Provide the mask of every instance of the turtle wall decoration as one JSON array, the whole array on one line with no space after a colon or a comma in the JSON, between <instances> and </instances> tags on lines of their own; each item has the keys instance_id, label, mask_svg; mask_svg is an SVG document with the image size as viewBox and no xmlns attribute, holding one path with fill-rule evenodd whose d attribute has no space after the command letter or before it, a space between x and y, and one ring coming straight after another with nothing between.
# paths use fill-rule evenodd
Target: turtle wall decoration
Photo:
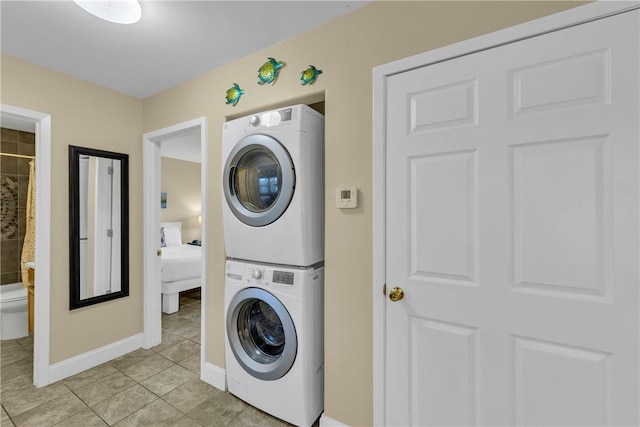
<instances>
[{"instance_id":1,"label":"turtle wall decoration","mask_svg":"<svg viewBox=\"0 0 640 427\"><path fill-rule=\"evenodd\" d=\"M226 103L227 105L231 104L234 108L236 106L239 101L241 97L245 92L237 83L233 83L233 86L227 90L226 95Z\"/></svg>"},{"instance_id":2,"label":"turtle wall decoration","mask_svg":"<svg viewBox=\"0 0 640 427\"><path fill-rule=\"evenodd\" d=\"M301 85L313 85L316 81L319 75L323 73L323 71L319 69L312 65L308 65L310 67L301 72Z\"/></svg>"},{"instance_id":3,"label":"turtle wall decoration","mask_svg":"<svg viewBox=\"0 0 640 427\"><path fill-rule=\"evenodd\" d=\"M282 61L278 61L271 57L269 57L267 62L262 65L258 70L258 84L262 85L265 84L271 84L275 81L278 76L280 68L286 64Z\"/></svg>"}]
</instances>

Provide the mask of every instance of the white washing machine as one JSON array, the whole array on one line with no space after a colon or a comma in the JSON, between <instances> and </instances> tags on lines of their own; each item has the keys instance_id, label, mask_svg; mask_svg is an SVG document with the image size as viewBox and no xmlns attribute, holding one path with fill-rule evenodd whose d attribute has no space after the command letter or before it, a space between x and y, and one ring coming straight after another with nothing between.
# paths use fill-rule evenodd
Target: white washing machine
<instances>
[{"instance_id":1,"label":"white washing machine","mask_svg":"<svg viewBox=\"0 0 640 427\"><path fill-rule=\"evenodd\" d=\"M311 426L323 411L324 373L323 342L323 281L324 269L321 263L314 267L296 268L227 260L226 267L225 298L226 344L225 348L227 384L230 392L250 404L274 416L297 426Z\"/></svg>"},{"instance_id":2,"label":"white washing machine","mask_svg":"<svg viewBox=\"0 0 640 427\"><path fill-rule=\"evenodd\" d=\"M227 258L296 266L309 266L324 260L324 240L323 228L324 214L324 116L305 105L296 105L232 120L224 124L222 146L223 178L223 215L224 237Z\"/></svg>"}]
</instances>

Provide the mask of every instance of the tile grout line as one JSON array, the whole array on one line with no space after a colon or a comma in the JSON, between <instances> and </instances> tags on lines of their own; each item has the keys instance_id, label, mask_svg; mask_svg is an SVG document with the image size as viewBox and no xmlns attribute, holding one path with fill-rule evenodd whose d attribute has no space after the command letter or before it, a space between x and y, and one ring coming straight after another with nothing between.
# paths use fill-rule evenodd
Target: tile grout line
<instances>
[{"instance_id":1,"label":"tile grout line","mask_svg":"<svg viewBox=\"0 0 640 427\"><path fill-rule=\"evenodd\" d=\"M87 404L81 397L76 394L74 390L71 390L71 394L72 393L82 402L84 406L88 409L95 415L108 425L110 425L101 416L94 411L92 407ZM60 424L63 422L82 412L82 410L66 418L53 426L51 427L56 427L54 426ZM93 383L94 382L87 384L88 385Z\"/></svg>"}]
</instances>

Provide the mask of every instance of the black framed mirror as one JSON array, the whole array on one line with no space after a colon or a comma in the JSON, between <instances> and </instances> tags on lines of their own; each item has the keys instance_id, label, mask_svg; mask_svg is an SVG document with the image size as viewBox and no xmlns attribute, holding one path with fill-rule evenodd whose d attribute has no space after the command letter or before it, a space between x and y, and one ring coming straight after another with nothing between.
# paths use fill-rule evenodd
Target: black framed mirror
<instances>
[{"instance_id":1,"label":"black framed mirror","mask_svg":"<svg viewBox=\"0 0 640 427\"><path fill-rule=\"evenodd\" d=\"M128 155L78 146L69 146L70 256L70 309L75 309L127 296L129 295L128 170Z\"/></svg>"}]
</instances>

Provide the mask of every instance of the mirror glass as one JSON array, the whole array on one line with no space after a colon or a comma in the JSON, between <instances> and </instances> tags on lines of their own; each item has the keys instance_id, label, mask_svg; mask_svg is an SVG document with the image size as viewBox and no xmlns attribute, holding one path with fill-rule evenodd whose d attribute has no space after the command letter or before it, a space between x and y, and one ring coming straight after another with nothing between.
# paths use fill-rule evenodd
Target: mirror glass
<instances>
[{"instance_id":1,"label":"mirror glass","mask_svg":"<svg viewBox=\"0 0 640 427\"><path fill-rule=\"evenodd\" d=\"M70 168L70 310L118 298L128 295L128 155L81 147L70 146L69 152Z\"/></svg>"}]
</instances>

